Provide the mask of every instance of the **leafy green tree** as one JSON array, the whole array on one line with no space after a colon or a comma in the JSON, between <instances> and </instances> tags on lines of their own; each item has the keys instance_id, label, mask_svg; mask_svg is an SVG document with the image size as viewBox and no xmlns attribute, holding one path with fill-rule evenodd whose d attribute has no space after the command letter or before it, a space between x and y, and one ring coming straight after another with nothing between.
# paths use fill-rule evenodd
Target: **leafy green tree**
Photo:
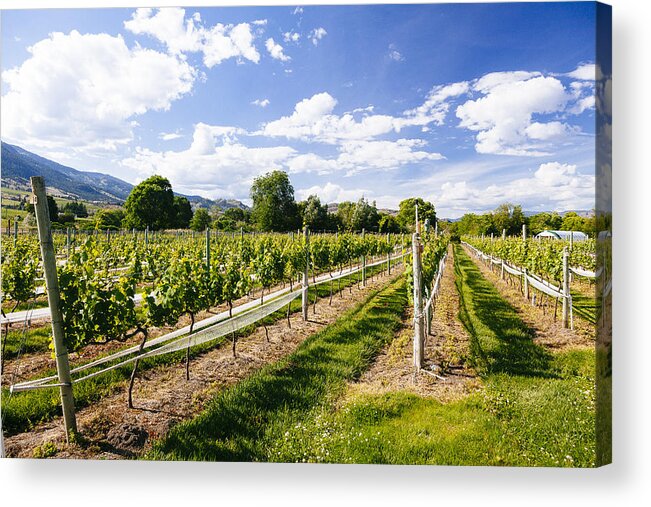
<instances>
[{"instance_id":1,"label":"leafy green tree","mask_svg":"<svg viewBox=\"0 0 651 507\"><path fill-rule=\"evenodd\" d=\"M415 214L416 204L418 204L418 208L419 220L424 223L427 218L433 226L436 219L436 213L434 205L431 202L425 201L421 198L409 198L399 202L399 211L397 217L398 221L402 227L409 230L413 230L415 226Z\"/></svg>"},{"instance_id":2,"label":"leafy green tree","mask_svg":"<svg viewBox=\"0 0 651 507\"><path fill-rule=\"evenodd\" d=\"M355 205L353 202L345 201L338 204L336 215L337 219L340 224L342 229L348 231L354 230L353 220L353 216Z\"/></svg>"},{"instance_id":3,"label":"leafy green tree","mask_svg":"<svg viewBox=\"0 0 651 507\"><path fill-rule=\"evenodd\" d=\"M505 228L507 235L518 235L522 230L522 226L526 223L526 219L520 205L514 205L510 203L504 203L499 205L492 214L492 221L494 228L491 232L500 235Z\"/></svg>"},{"instance_id":4,"label":"leafy green tree","mask_svg":"<svg viewBox=\"0 0 651 507\"><path fill-rule=\"evenodd\" d=\"M95 215L95 228L100 229L107 229L116 230L121 229L126 216L125 211L121 209L101 209Z\"/></svg>"},{"instance_id":5,"label":"leafy green tree","mask_svg":"<svg viewBox=\"0 0 651 507\"><path fill-rule=\"evenodd\" d=\"M581 217L575 212L568 212L563 217L560 229L567 231L578 231L583 232L589 235L594 235L596 222L594 217Z\"/></svg>"},{"instance_id":6,"label":"leafy green tree","mask_svg":"<svg viewBox=\"0 0 651 507\"><path fill-rule=\"evenodd\" d=\"M227 208L223 213L223 216L236 222L243 222L247 223L250 221L251 215L250 211L237 207Z\"/></svg>"},{"instance_id":7,"label":"leafy green tree","mask_svg":"<svg viewBox=\"0 0 651 507\"><path fill-rule=\"evenodd\" d=\"M209 212L204 208L198 208L194 213L189 225L192 230L197 231L203 231L210 226L211 222L211 218Z\"/></svg>"},{"instance_id":8,"label":"leafy green tree","mask_svg":"<svg viewBox=\"0 0 651 507\"><path fill-rule=\"evenodd\" d=\"M320 199L315 195L310 195L304 203L299 203L302 207L303 225L307 225L312 231L324 230L328 228L328 220L327 205L321 205Z\"/></svg>"},{"instance_id":9,"label":"leafy green tree","mask_svg":"<svg viewBox=\"0 0 651 507\"><path fill-rule=\"evenodd\" d=\"M294 199L294 190L286 173L282 171L273 171L255 179L251 188L250 194L253 202L252 219L259 229L265 231L287 231L298 227L300 223L298 208Z\"/></svg>"},{"instance_id":10,"label":"leafy green tree","mask_svg":"<svg viewBox=\"0 0 651 507\"><path fill-rule=\"evenodd\" d=\"M53 197L49 195L47 195L48 210L51 223L52 222L58 222L59 209L58 205ZM33 203L28 203L25 207L26 211L30 214L35 215L35 209Z\"/></svg>"},{"instance_id":11,"label":"leafy green tree","mask_svg":"<svg viewBox=\"0 0 651 507\"><path fill-rule=\"evenodd\" d=\"M168 179L158 175L154 175L135 186L125 201L126 219L126 226L129 228L144 229L148 227L152 230L164 229L174 226L175 213L174 198L172 187Z\"/></svg>"},{"instance_id":12,"label":"leafy green tree","mask_svg":"<svg viewBox=\"0 0 651 507\"><path fill-rule=\"evenodd\" d=\"M174 227L183 229L187 229L193 216L193 213L191 205L189 201L186 197L178 196L174 196Z\"/></svg>"},{"instance_id":13,"label":"leafy green tree","mask_svg":"<svg viewBox=\"0 0 651 507\"><path fill-rule=\"evenodd\" d=\"M403 230L401 226L396 217L387 213L380 213L379 216L380 216L378 224L380 234L381 233L399 233Z\"/></svg>"},{"instance_id":14,"label":"leafy green tree","mask_svg":"<svg viewBox=\"0 0 651 507\"><path fill-rule=\"evenodd\" d=\"M64 205L63 210L64 213L69 213L74 215L78 218L84 218L88 217L88 211L86 205L78 201L69 202Z\"/></svg>"},{"instance_id":15,"label":"leafy green tree","mask_svg":"<svg viewBox=\"0 0 651 507\"><path fill-rule=\"evenodd\" d=\"M378 231L379 214L377 210L376 203L374 202L370 204L367 199L362 197L355 205L352 216L352 220L353 230L358 231L365 229L368 231Z\"/></svg>"},{"instance_id":16,"label":"leafy green tree","mask_svg":"<svg viewBox=\"0 0 651 507\"><path fill-rule=\"evenodd\" d=\"M545 230L559 230L562 225L562 217L556 212L548 213L550 212L542 212L529 217L528 228L532 235L535 235Z\"/></svg>"}]
</instances>

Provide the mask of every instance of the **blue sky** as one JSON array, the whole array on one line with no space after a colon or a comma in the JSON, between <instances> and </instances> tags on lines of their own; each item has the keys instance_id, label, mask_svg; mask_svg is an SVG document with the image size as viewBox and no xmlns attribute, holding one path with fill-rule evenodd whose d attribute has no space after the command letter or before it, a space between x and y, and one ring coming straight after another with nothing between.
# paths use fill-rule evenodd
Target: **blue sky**
<instances>
[{"instance_id":1,"label":"blue sky","mask_svg":"<svg viewBox=\"0 0 651 507\"><path fill-rule=\"evenodd\" d=\"M493 209L502 202L520 203L528 210L590 209L594 206L595 92L595 8L592 2L561 3L389 5L219 8L3 10L2 15L2 139L78 169L102 171L135 183L153 174L164 174L178 192L247 200L252 178L276 168L288 171L299 199L315 193L327 202L357 199L363 195L383 207L395 208L401 199L417 195L434 202L441 216L450 217Z\"/></svg>"}]
</instances>

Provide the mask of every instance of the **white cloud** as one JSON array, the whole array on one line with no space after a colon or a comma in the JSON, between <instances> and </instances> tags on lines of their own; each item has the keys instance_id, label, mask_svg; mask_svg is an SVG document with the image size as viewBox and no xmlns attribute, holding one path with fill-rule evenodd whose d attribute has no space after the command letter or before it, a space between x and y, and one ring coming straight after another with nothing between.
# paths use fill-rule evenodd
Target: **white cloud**
<instances>
[{"instance_id":1,"label":"white cloud","mask_svg":"<svg viewBox=\"0 0 651 507\"><path fill-rule=\"evenodd\" d=\"M136 117L152 110L163 111L169 109L172 103L191 91L196 75L194 69L186 62L174 56L137 46L130 50L121 36L114 37L106 34L83 34L73 31L68 34L54 33L29 48L30 57L19 66L2 73L8 91L2 98L2 133L4 139L18 143L29 149L76 151L86 153L116 149L132 140Z\"/></svg>"},{"instance_id":2,"label":"white cloud","mask_svg":"<svg viewBox=\"0 0 651 507\"><path fill-rule=\"evenodd\" d=\"M416 108L404 112L405 116L409 117L410 124L419 125L426 125L432 122L439 126L443 124L450 105L448 100L468 93L469 89L469 83L465 81L442 85L433 87L428 94L426 99L423 104Z\"/></svg>"},{"instance_id":3,"label":"white cloud","mask_svg":"<svg viewBox=\"0 0 651 507\"><path fill-rule=\"evenodd\" d=\"M187 52L202 52L204 57L204 64L209 68L229 58L246 59L255 63L259 62L260 56L253 43L254 39L249 23L242 23L235 25L225 25L220 23L208 28L204 26L198 13L186 19L184 9L175 7L158 9L140 8L135 11L130 20L124 22L125 28L135 34L143 34L150 35L166 45L171 54L181 54ZM253 24L262 25L267 20L257 20Z\"/></svg>"},{"instance_id":4,"label":"white cloud","mask_svg":"<svg viewBox=\"0 0 651 507\"><path fill-rule=\"evenodd\" d=\"M314 195L318 196L322 204L333 203L340 203L346 201L357 201L363 196L367 197L373 193L371 191L364 189L345 189L339 185L328 181L326 184L322 186L316 185L308 188L296 190L296 195L299 200L306 200L310 195Z\"/></svg>"},{"instance_id":5,"label":"white cloud","mask_svg":"<svg viewBox=\"0 0 651 507\"><path fill-rule=\"evenodd\" d=\"M260 59L260 55L253 44L254 37L251 31L250 25L246 23L242 23L234 26L218 24L213 27L204 33L204 43L202 49L204 56L204 64L210 68L229 58L235 58L239 59L244 58L258 64Z\"/></svg>"},{"instance_id":6,"label":"white cloud","mask_svg":"<svg viewBox=\"0 0 651 507\"><path fill-rule=\"evenodd\" d=\"M166 141L178 139L183 137L183 135L182 135L177 132L171 133L169 133L161 132L158 137L163 140Z\"/></svg>"},{"instance_id":7,"label":"white cloud","mask_svg":"<svg viewBox=\"0 0 651 507\"><path fill-rule=\"evenodd\" d=\"M295 43L299 41L301 36L299 35L301 34L291 31L283 33L283 40L286 42L293 42Z\"/></svg>"},{"instance_id":8,"label":"white cloud","mask_svg":"<svg viewBox=\"0 0 651 507\"><path fill-rule=\"evenodd\" d=\"M390 50L388 55L391 60L396 61L404 61L405 59L403 55L398 51L394 49L395 50Z\"/></svg>"},{"instance_id":9,"label":"white cloud","mask_svg":"<svg viewBox=\"0 0 651 507\"><path fill-rule=\"evenodd\" d=\"M281 61L289 61L291 58L283 53L284 49L281 45L276 43L273 38L267 38L265 45L267 50L273 59L277 59Z\"/></svg>"},{"instance_id":10,"label":"white cloud","mask_svg":"<svg viewBox=\"0 0 651 507\"><path fill-rule=\"evenodd\" d=\"M251 23L254 25L259 26L266 26L267 24L267 19L261 19L257 20L255 20Z\"/></svg>"},{"instance_id":11,"label":"white cloud","mask_svg":"<svg viewBox=\"0 0 651 507\"><path fill-rule=\"evenodd\" d=\"M472 186L465 181L447 182L441 186L441 192L434 198L438 208L454 211L466 212L471 209L479 212L492 209L504 202L515 202L523 205L524 209L556 210L579 209L590 209L594 207L594 191L595 179L594 175L579 174L575 165L551 162L541 164L531 177L519 178L501 183Z\"/></svg>"},{"instance_id":12,"label":"white cloud","mask_svg":"<svg viewBox=\"0 0 651 507\"><path fill-rule=\"evenodd\" d=\"M522 155L536 156L545 154L545 145L538 142L540 138L531 137L529 133L540 133L543 129L541 122L529 132L528 128L532 125L533 114L545 114L563 111L570 98L560 81L556 78L539 76L534 73L492 73L478 80L473 87L484 95L476 100L470 100L457 107L456 114L460 121L460 126L477 132L475 149L478 153L491 154Z\"/></svg>"},{"instance_id":13,"label":"white cloud","mask_svg":"<svg viewBox=\"0 0 651 507\"><path fill-rule=\"evenodd\" d=\"M213 126L201 123L196 125L192 143L188 150L155 152L146 148L137 148L134 155L121 161L122 166L133 170L143 179L153 174L160 174L168 178L176 190L184 193L197 194L212 198L223 197L242 197L248 194L253 178L274 169L283 167L286 161L296 153L293 148L285 146L254 148L246 147L238 141L236 136L244 131L233 127Z\"/></svg>"},{"instance_id":14,"label":"white cloud","mask_svg":"<svg viewBox=\"0 0 651 507\"><path fill-rule=\"evenodd\" d=\"M327 35L327 31L322 27L318 27L310 31L308 37L311 41L314 46L318 45L319 41L324 37Z\"/></svg>"},{"instance_id":15,"label":"white cloud","mask_svg":"<svg viewBox=\"0 0 651 507\"><path fill-rule=\"evenodd\" d=\"M596 68L595 64L589 63L578 65L578 67L572 72L565 74L569 77L580 80L587 81L594 81L596 78Z\"/></svg>"},{"instance_id":16,"label":"white cloud","mask_svg":"<svg viewBox=\"0 0 651 507\"><path fill-rule=\"evenodd\" d=\"M303 14L304 10L303 7L299 6L298 6L294 9L293 14L294 15L299 15Z\"/></svg>"},{"instance_id":17,"label":"white cloud","mask_svg":"<svg viewBox=\"0 0 651 507\"><path fill-rule=\"evenodd\" d=\"M556 121L546 123L532 122L525 130L527 137L534 140L540 140L544 141L552 139L557 139L565 136L570 132L570 128L566 124Z\"/></svg>"},{"instance_id":18,"label":"white cloud","mask_svg":"<svg viewBox=\"0 0 651 507\"><path fill-rule=\"evenodd\" d=\"M269 100L265 98L266 99L257 99L251 102L252 105L255 105L264 108L268 105L269 105L270 101Z\"/></svg>"}]
</instances>

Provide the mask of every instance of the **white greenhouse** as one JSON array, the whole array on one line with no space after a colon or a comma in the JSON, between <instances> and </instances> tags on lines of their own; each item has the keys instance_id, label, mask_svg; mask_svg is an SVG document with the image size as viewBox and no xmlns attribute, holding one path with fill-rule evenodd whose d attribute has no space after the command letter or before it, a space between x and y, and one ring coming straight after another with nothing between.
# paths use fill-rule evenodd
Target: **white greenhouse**
<instances>
[{"instance_id":1,"label":"white greenhouse","mask_svg":"<svg viewBox=\"0 0 651 507\"><path fill-rule=\"evenodd\" d=\"M571 237L575 241L583 241L588 239L588 237L585 233L578 231L572 231L550 230L546 230L536 235L536 238L547 238L563 240L569 241Z\"/></svg>"}]
</instances>

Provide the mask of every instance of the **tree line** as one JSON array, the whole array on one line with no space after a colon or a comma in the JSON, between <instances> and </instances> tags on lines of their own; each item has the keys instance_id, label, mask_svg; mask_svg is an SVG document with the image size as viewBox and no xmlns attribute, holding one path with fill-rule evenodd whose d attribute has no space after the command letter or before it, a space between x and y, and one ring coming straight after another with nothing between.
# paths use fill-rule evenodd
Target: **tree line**
<instances>
[{"instance_id":1,"label":"tree line","mask_svg":"<svg viewBox=\"0 0 651 507\"><path fill-rule=\"evenodd\" d=\"M595 233L596 224L594 216L586 217L579 216L576 212L568 212L562 215L556 212L542 212L526 217L521 206L505 203L498 206L494 211L482 214L468 213L464 215L457 221L446 224L445 228L454 236L480 236L501 235L505 229L507 236L511 236L521 234L523 225L526 224L529 234L535 235L545 230L555 230L578 231L583 232L592 237Z\"/></svg>"},{"instance_id":2,"label":"tree line","mask_svg":"<svg viewBox=\"0 0 651 507\"><path fill-rule=\"evenodd\" d=\"M250 190L252 206L249 210L235 207L224 210L199 207L193 208L187 198L175 195L168 179L158 175L152 176L135 186L127 198L123 208L100 210L95 217L96 227L102 229L184 229L189 228L200 232L208 228L225 231L243 230L247 231L282 232L299 229L305 225L314 231L333 231L358 232L362 230L383 233L398 233L411 231L415 220L415 209L418 204L420 218L435 223L436 212L433 204L420 198L411 198L401 201L397 213L378 210L376 203L362 197L356 202L347 201L339 203L331 209L314 194L301 201L296 202L294 189L287 174L282 171L272 171L255 179Z\"/></svg>"}]
</instances>

